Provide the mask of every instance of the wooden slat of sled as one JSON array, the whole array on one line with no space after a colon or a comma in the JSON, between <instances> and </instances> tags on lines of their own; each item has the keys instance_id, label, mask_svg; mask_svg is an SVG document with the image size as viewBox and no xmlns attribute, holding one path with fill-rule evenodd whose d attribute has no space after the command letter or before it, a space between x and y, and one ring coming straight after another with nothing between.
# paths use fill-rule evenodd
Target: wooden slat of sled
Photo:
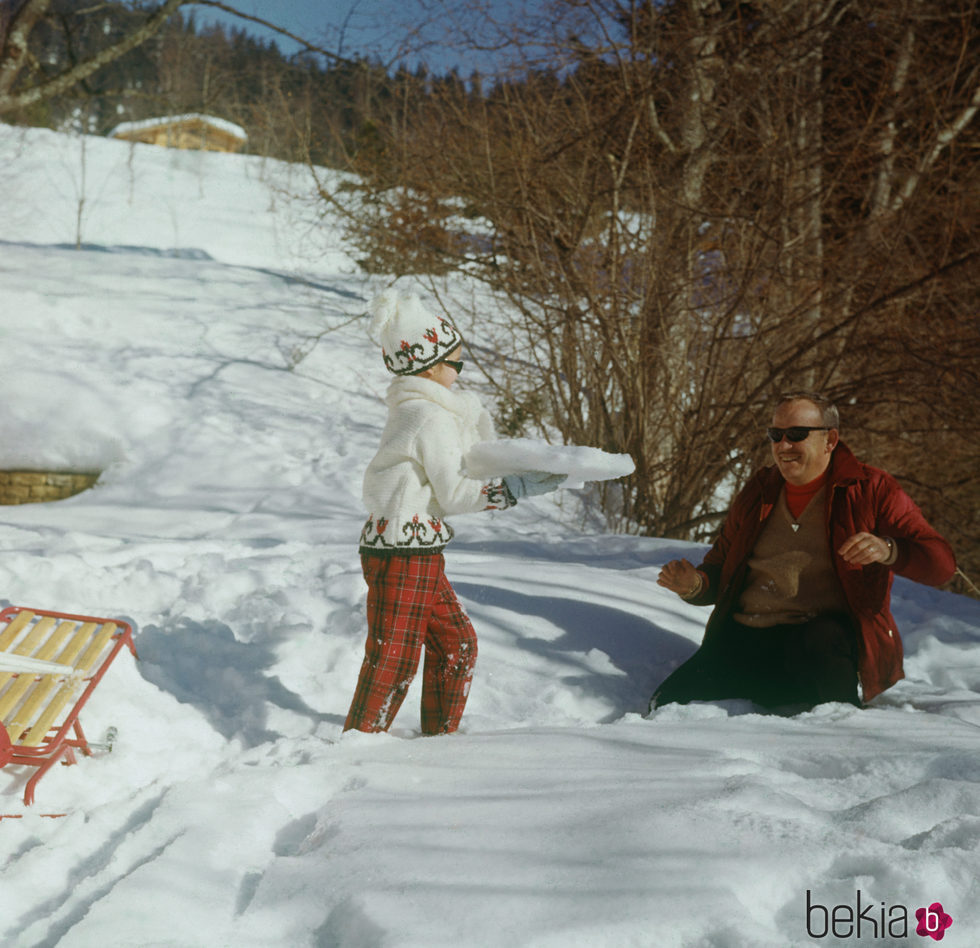
<instances>
[{"instance_id":1,"label":"wooden slat of sled","mask_svg":"<svg viewBox=\"0 0 980 948\"><path fill-rule=\"evenodd\" d=\"M34 613L26 610L19 613L8 623L6 627L0 635L0 650L7 651L9 647L15 640L20 631L34 618Z\"/></svg>"},{"instance_id":2,"label":"wooden slat of sled","mask_svg":"<svg viewBox=\"0 0 980 948\"><path fill-rule=\"evenodd\" d=\"M116 626L112 623L107 623L101 627L96 635L91 634L99 627L89 623L82 627L85 635L80 631L76 638L84 650L76 662L59 656L59 660L66 664L73 664L77 671L83 675L88 673L115 634ZM75 698L79 689L77 684L69 680L63 683L34 724L20 742L22 746L37 746L43 739L67 704ZM50 685L52 691L56 684L55 680ZM56 676L45 676L49 679L56 679Z\"/></svg>"},{"instance_id":3,"label":"wooden slat of sled","mask_svg":"<svg viewBox=\"0 0 980 948\"><path fill-rule=\"evenodd\" d=\"M26 785L24 803L32 804L37 781L57 762L75 763L74 748L87 755L91 752L77 716L122 647L128 646L135 656L132 626L121 620L73 615L11 606L0 612L0 652L71 666L72 673L0 672L0 721L11 738L0 764L28 764L38 769Z\"/></svg>"},{"instance_id":4,"label":"wooden slat of sled","mask_svg":"<svg viewBox=\"0 0 980 948\"><path fill-rule=\"evenodd\" d=\"M44 707L45 703L64 679L63 675L50 674L41 676L35 680L28 696L8 722L8 731L13 734L21 733L30 727L35 718ZM56 658L61 663L75 667L75 659L91 638L92 634L97 627L95 623L86 623L78 627L73 623L61 623L53 639L45 645L46 655L38 657L53 658L56 650L70 633L75 632ZM41 742L22 737L15 741L25 747ZM77 686L71 682L66 689L71 693L77 691ZM49 719L54 721L54 715ZM63 702L58 709L64 706Z\"/></svg>"},{"instance_id":5,"label":"wooden slat of sled","mask_svg":"<svg viewBox=\"0 0 980 948\"><path fill-rule=\"evenodd\" d=\"M50 617L44 617L35 624L25 637L14 649L14 653L50 661L74 627L72 623L62 622L55 626L56 619ZM0 717L9 727L14 722L8 721L8 716L36 681L35 676L19 674L7 687L0 698ZM13 677L13 673L6 673L4 677L8 679ZM44 640L53 625L54 631ZM12 733L11 738L16 741L16 737Z\"/></svg>"}]
</instances>

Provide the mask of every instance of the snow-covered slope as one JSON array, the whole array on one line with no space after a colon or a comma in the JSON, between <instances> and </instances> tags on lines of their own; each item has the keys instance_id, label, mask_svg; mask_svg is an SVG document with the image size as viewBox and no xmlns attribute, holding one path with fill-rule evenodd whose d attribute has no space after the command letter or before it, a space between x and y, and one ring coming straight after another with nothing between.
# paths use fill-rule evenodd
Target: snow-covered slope
<instances>
[{"instance_id":1,"label":"snow-covered slope","mask_svg":"<svg viewBox=\"0 0 980 948\"><path fill-rule=\"evenodd\" d=\"M46 775L33 808L20 804L25 773L9 766L0 775L1 827L0 945L76 948L238 946L621 946L767 948L819 944L922 944L914 912L938 902L954 920L943 943L971 948L980 942L980 606L974 601L897 581L894 608L906 641L908 678L861 712L832 704L793 718L765 717L738 703L667 708L642 718L652 686L696 647L706 615L655 586L659 564L694 547L582 529L574 494L534 500L498 514L458 518L448 568L480 634L481 654L463 730L447 738L418 739L417 701L411 696L390 735L340 734L362 654L364 589L357 560L360 478L381 430L386 374L357 317L378 285L356 271L335 227L318 219L304 171L250 157L172 151L0 126L0 339L4 351L0 467L69 466L104 471L97 488L56 504L0 508L0 597L19 604L133 618L141 660L119 657L83 717L89 734L119 728L114 751Z\"/></svg>"}]
</instances>

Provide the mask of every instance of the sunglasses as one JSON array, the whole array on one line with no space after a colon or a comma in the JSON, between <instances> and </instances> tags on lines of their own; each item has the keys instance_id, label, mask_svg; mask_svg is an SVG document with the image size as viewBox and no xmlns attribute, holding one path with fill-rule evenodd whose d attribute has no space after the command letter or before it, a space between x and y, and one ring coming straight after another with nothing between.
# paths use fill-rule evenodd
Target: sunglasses
<instances>
[{"instance_id":1,"label":"sunglasses","mask_svg":"<svg viewBox=\"0 0 980 948\"><path fill-rule=\"evenodd\" d=\"M790 443L798 443L804 441L813 430L832 430L828 427L812 426L794 426L786 428L769 427L766 432L768 439L774 443L779 443L785 437Z\"/></svg>"},{"instance_id":2,"label":"sunglasses","mask_svg":"<svg viewBox=\"0 0 980 948\"><path fill-rule=\"evenodd\" d=\"M457 375L461 373L465 363L462 361L457 361L445 359L441 361L456 371Z\"/></svg>"}]
</instances>

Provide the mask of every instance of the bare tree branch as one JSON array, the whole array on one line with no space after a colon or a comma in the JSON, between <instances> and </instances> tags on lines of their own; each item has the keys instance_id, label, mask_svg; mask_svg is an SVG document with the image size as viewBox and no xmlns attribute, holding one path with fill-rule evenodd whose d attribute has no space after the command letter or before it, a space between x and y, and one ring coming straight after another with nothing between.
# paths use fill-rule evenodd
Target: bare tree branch
<instances>
[{"instance_id":1,"label":"bare tree branch","mask_svg":"<svg viewBox=\"0 0 980 948\"><path fill-rule=\"evenodd\" d=\"M223 11L243 20L255 23L275 32L295 42L308 51L317 53L336 63L354 64L353 60L328 50L311 42L306 38L296 34L272 22L258 16L247 14L219 0L183 0L195 5L212 7Z\"/></svg>"},{"instance_id":2,"label":"bare tree branch","mask_svg":"<svg viewBox=\"0 0 980 948\"><path fill-rule=\"evenodd\" d=\"M92 57L47 80L43 81L20 93L11 93L9 89L24 62L11 66L12 74L6 87L0 85L0 114L29 106L63 93L142 43L155 34L175 11L194 0L166 0L159 9L138 28L118 42L107 47ZM31 14L31 19L23 24L27 29L20 35L25 48L30 30L48 7L50 0L29 0L23 11ZM0 63L0 76L7 63L5 48L3 59ZM17 33L18 19L12 32Z\"/></svg>"},{"instance_id":3,"label":"bare tree branch","mask_svg":"<svg viewBox=\"0 0 980 948\"><path fill-rule=\"evenodd\" d=\"M15 84L29 58L28 42L32 30L48 11L52 0L27 0L13 16L0 52L0 114L22 109L63 94L146 41L158 32L169 18L183 6L207 6L222 10L243 20L256 23L296 42L308 50L322 55L335 63L350 63L354 62L319 46L265 19L244 13L230 5L216 0L167 0L137 28L128 33L120 40L100 50L95 54L65 69L56 75L14 92Z\"/></svg>"},{"instance_id":4,"label":"bare tree branch","mask_svg":"<svg viewBox=\"0 0 980 948\"><path fill-rule=\"evenodd\" d=\"M7 95L18 75L29 59L28 43L31 32L36 24L47 13L51 0L29 0L14 12L7 28L3 43L0 47L0 104Z\"/></svg>"},{"instance_id":5,"label":"bare tree branch","mask_svg":"<svg viewBox=\"0 0 980 948\"><path fill-rule=\"evenodd\" d=\"M915 172L908 177L898 195L893 199L891 211L898 212L915 191L922 179L933 167L942 154L973 120L980 108L980 83L978 83L968 105L948 124L940 130L931 149L921 160Z\"/></svg>"}]
</instances>

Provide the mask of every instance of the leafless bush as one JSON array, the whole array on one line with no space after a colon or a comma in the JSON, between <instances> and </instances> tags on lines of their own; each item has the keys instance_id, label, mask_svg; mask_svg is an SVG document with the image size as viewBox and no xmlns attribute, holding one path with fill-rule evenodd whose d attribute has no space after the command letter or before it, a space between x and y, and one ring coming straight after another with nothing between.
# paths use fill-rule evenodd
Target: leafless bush
<instances>
[{"instance_id":1,"label":"leafless bush","mask_svg":"<svg viewBox=\"0 0 980 948\"><path fill-rule=\"evenodd\" d=\"M689 0L664 3L587 0L555 1L553 23L574 11L580 31L550 37L553 66L472 90L454 82L405 95L382 128L386 177L441 206L451 198L472 207L489 228L480 245L446 244L439 255L482 279L519 318L512 328L513 360L499 389L517 400L510 417L560 431L565 440L631 453L638 469L609 509L623 528L694 539L712 534L734 490L766 454L760 436L775 394L787 388L820 387L842 402L848 437L875 462L893 466L940 526L956 538L961 559L976 557L975 503L977 388L969 360L976 355L977 110L980 106L980 14L973 0L944 0L927 8L911 0L811 0L776 4ZM361 221L382 239L412 239L412 226L394 238L394 218ZM955 454L956 462L937 466L930 436ZM528 40L539 52L548 40L538 31Z\"/></svg>"}]
</instances>

